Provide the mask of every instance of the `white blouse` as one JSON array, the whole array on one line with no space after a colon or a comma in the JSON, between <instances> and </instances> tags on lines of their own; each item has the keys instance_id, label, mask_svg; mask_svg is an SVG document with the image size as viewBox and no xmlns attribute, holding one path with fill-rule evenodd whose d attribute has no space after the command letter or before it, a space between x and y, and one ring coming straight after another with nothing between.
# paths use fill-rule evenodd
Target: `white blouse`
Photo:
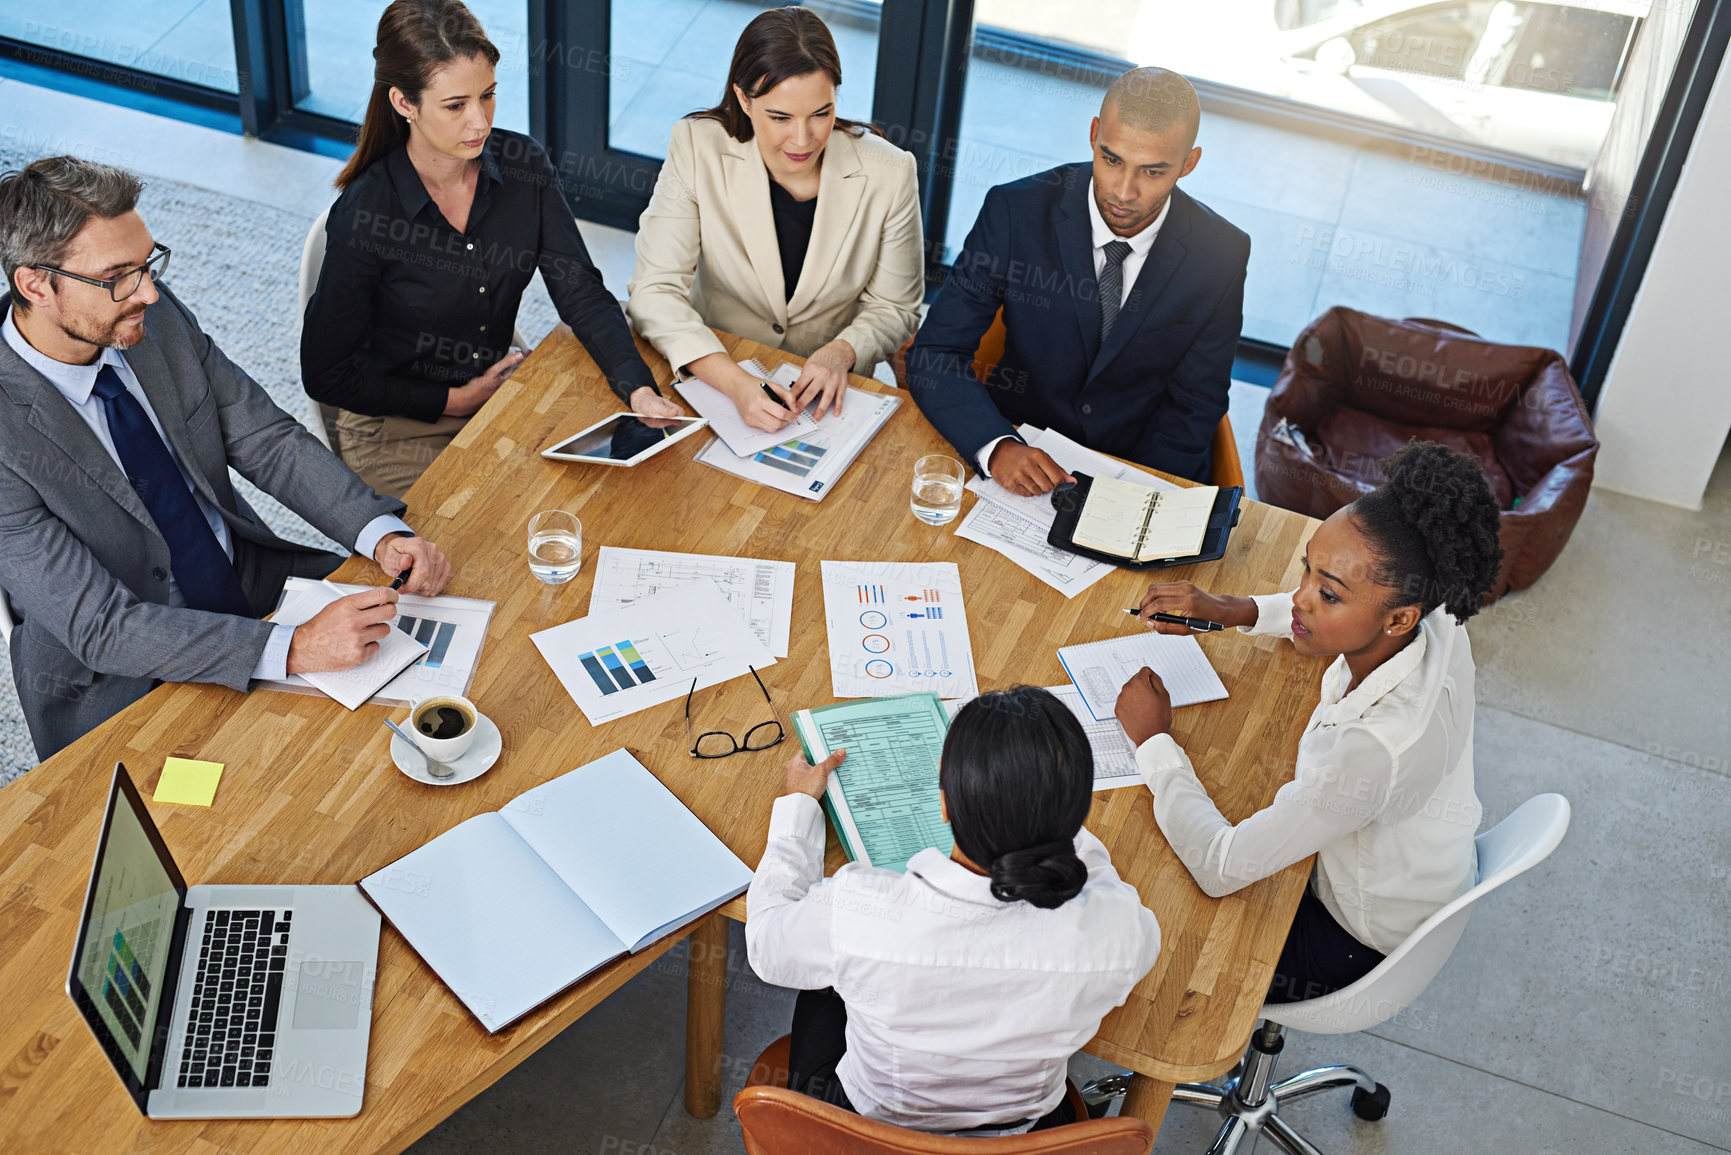
<instances>
[{"instance_id":1,"label":"white blouse","mask_svg":"<svg viewBox=\"0 0 1731 1155\"><path fill-rule=\"evenodd\" d=\"M846 1052L836 1072L854 1107L865 1117L930 1132L1035 1120L1055 1107L1064 1095L1067 1059L1093 1037L1101 1021L1151 968L1159 950L1159 926L1132 886L1119 879L1102 844L1084 828L1075 843L1089 876L1080 894L1052 911L992 897L989 882L933 848L916 854L905 873L851 863L823 879L824 817L816 799L798 793L775 800L766 848L748 893L747 946L751 966L768 983L799 989L834 988L847 1004Z\"/></svg>"},{"instance_id":2,"label":"white blouse","mask_svg":"<svg viewBox=\"0 0 1731 1155\"><path fill-rule=\"evenodd\" d=\"M1270 806L1233 826L1216 809L1181 747L1167 734L1154 735L1137 750L1138 765L1154 796L1153 812L1165 836L1204 892L1224 896L1315 853L1312 890L1338 922L1362 943L1388 954L1424 920L1477 882L1475 835L1483 812L1473 787L1474 666L1467 631L1440 606L1422 620L1417 637L1346 694L1352 674L1343 655L1324 672L1318 703L1299 742L1294 780L1282 787ZM1291 638L1292 595L1257 596L1258 620L1248 633Z\"/></svg>"}]
</instances>

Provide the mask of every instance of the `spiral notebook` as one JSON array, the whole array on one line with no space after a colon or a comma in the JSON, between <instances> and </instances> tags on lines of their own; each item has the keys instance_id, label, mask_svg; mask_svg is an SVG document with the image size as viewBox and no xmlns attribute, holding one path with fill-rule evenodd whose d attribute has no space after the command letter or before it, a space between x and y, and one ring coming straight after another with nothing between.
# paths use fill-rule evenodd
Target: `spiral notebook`
<instances>
[{"instance_id":1,"label":"spiral notebook","mask_svg":"<svg viewBox=\"0 0 1731 1155\"><path fill-rule=\"evenodd\" d=\"M1144 666L1154 669L1168 690L1174 708L1227 698L1229 693L1194 636L1161 634L1149 631L1059 648L1058 657L1096 722L1113 719L1117 696L1125 683Z\"/></svg>"},{"instance_id":2,"label":"spiral notebook","mask_svg":"<svg viewBox=\"0 0 1731 1155\"><path fill-rule=\"evenodd\" d=\"M1109 477L1097 476L1093 480L1070 538L1077 545L1140 563L1154 559L1187 556L1199 553L1219 487L1206 486L1178 489L1154 489Z\"/></svg>"}]
</instances>

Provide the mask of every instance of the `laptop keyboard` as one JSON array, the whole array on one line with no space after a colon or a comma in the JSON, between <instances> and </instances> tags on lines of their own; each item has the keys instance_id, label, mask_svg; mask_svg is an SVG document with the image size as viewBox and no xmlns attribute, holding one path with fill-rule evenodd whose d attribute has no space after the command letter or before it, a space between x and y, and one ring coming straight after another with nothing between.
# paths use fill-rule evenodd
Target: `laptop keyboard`
<instances>
[{"instance_id":1,"label":"laptop keyboard","mask_svg":"<svg viewBox=\"0 0 1731 1155\"><path fill-rule=\"evenodd\" d=\"M180 1088L260 1087L269 1085L292 910L207 910L178 1080Z\"/></svg>"}]
</instances>

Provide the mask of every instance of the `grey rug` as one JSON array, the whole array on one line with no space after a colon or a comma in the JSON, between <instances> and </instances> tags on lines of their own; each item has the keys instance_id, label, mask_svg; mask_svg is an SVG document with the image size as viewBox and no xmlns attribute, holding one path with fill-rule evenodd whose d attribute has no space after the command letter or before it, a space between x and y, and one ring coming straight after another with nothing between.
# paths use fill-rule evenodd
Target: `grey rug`
<instances>
[{"instance_id":1,"label":"grey rug","mask_svg":"<svg viewBox=\"0 0 1731 1155\"><path fill-rule=\"evenodd\" d=\"M298 305L298 261L312 218L174 181L151 180L139 207L155 238L174 250L168 282L227 355L245 370L288 412L304 420L309 402L300 386L298 352L301 326ZM10 660L0 642L5 672L0 674L0 786L37 764L10 673ZM237 476L236 487L278 533L294 541L332 546L299 517ZM524 299L517 325L532 344L541 340L558 319L537 275ZM0 171L19 167L34 158L0 147Z\"/></svg>"}]
</instances>

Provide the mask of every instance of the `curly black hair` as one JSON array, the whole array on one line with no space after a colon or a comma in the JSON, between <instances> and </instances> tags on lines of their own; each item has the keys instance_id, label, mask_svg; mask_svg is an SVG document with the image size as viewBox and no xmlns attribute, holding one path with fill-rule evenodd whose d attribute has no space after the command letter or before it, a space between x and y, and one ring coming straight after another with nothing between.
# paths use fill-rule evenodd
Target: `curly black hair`
<instances>
[{"instance_id":1,"label":"curly black hair","mask_svg":"<svg viewBox=\"0 0 1731 1155\"><path fill-rule=\"evenodd\" d=\"M1414 441L1381 462L1387 481L1381 488L1355 501L1349 515L1368 539L1380 563L1374 579L1392 590L1387 608L1417 604L1425 615L1441 604L1461 623L1479 610L1494 587L1504 553L1499 543L1500 513L1478 459L1436 443Z\"/></svg>"}]
</instances>

